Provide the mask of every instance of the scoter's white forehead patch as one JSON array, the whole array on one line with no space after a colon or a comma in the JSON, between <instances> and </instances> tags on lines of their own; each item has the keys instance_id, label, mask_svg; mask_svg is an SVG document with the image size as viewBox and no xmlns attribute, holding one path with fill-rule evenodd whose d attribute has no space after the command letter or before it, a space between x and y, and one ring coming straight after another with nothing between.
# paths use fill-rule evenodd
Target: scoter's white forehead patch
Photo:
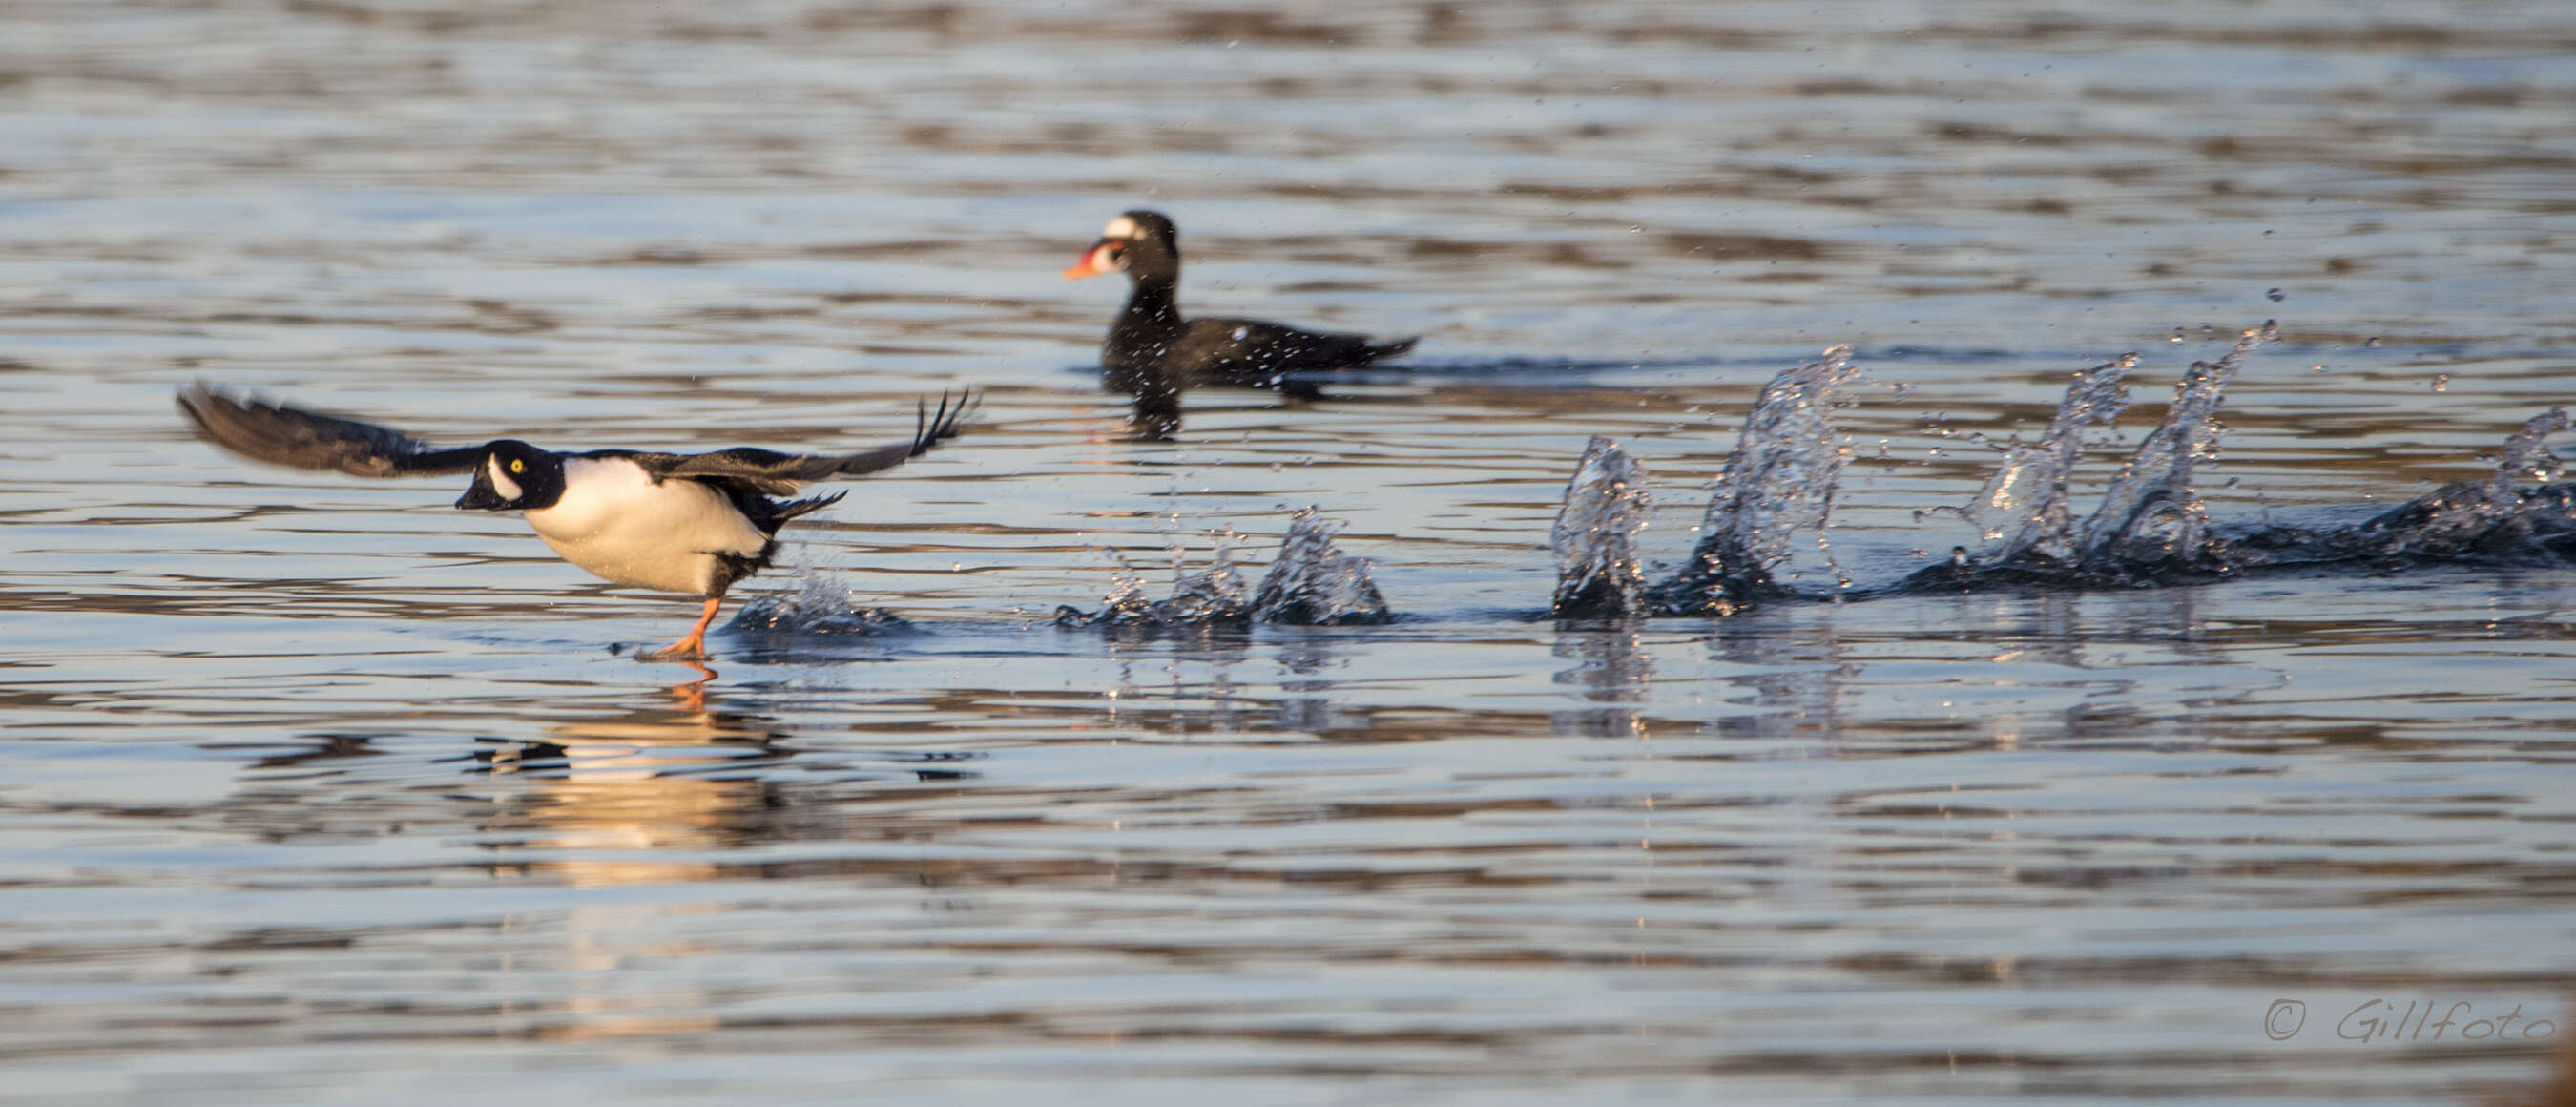
<instances>
[{"instance_id":1,"label":"scoter's white forehead patch","mask_svg":"<svg viewBox=\"0 0 2576 1107\"><path fill-rule=\"evenodd\" d=\"M1102 233L1102 237L1125 239L1137 237L1139 233L1139 228L1133 219L1122 214L1108 223Z\"/></svg>"},{"instance_id":2,"label":"scoter's white forehead patch","mask_svg":"<svg viewBox=\"0 0 2576 1107\"><path fill-rule=\"evenodd\" d=\"M517 501L523 494L522 488L506 474L499 458L495 455L487 455L487 475L495 491L508 501Z\"/></svg>"}]
</instances>

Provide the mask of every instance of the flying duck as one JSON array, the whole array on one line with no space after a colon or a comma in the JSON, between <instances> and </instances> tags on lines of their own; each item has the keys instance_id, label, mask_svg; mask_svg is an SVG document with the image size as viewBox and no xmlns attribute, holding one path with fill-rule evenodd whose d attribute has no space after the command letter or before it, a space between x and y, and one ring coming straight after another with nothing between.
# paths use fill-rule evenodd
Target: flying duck
<instances>
[{"instance_id":1,"label":"flying duck","mask_svg":"<svg viewBox=\"0 0 2576 1107\"><path fill-rule=\"evenodd\" d=\"M889 469L957 435L976 398L970 391L930 412L924 403L912 439L848 455L804 455L745 446L695 455L619 449L559 453L508 438L457 448L436 448L392 428L231 396L199 384L180 391L176 402L201 438L243 457L272 464L382 479L473 474L472 485L454 504L460 510L521 511L538 536L561 557L596 576L623 585L704 596L704 612L686 636L641 658L674 659L704 657L704 637L730 585L769 566L778 548L774 535L783 523L839 501L846 493L782 501L807 483Z\"/></svg>"},{"instance_id":2,"label":"flying duck","mask_svg":"<svg viewBox=\"0 0 2576 1107\"><path fill-rule=\"evenodd\" d=\"M1184 386L1226 384L1257 388L1278 387L1291 371L1356 368L1410 351L1418 337L1374 344L1362 335L1312 332L1270 322L1231 318L1183 319L1175 299L1181 261L1174 222L1158 212L1134 209L1108 222L1097 242L1063 275L1071 280L1124 270L1131 280L1131 295L1109 332L1101 352L1109 387L1140 395L1176 395Z\"/></svg>"}]
</instances>

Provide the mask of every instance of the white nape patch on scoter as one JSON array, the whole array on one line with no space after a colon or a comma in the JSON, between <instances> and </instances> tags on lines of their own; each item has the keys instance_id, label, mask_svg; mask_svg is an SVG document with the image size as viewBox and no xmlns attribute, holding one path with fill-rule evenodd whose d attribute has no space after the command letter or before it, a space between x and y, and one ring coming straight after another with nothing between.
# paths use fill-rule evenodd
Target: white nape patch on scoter
<instances>
[{"instance_id":1,"label":"white nape patch on scoter","mask_svg":"<svg viewBox=\"0 0 2576 1107\"><path fill-rule=\"evenodd\" d=\"M770 540L718 490L691 479L654 482L641 466L622 458L567 458L564 492L554 506L524 512L539 537L572 564L611 582L652 589L705 595L714 583L719 564L714 553L756 556Z\"/></svg>"},{"instance_id":2,"label":"white nape patch on scoter","mask_svg":"<svg viewBox=\"0 0 2576 1107\"><path fill-rule=\"evenodd\" d=\"M1103 230L1101 238L1131 239L1139 236L1139 227L1133 219L1124 214L1110 221Z\"/></svg>"},{"instance_id":3,"label":"white nape patch on scoter","mask_svg":"<svg viewBox=\"0 0 2576 1107\"><path fill-rule=\"evenodd\" d=\"M523 494L522 487L505 474L498 455L487 455L486 468L488 478L494 490L507 502L514 502L520 499Z\"/></svg>"}]
</instances>

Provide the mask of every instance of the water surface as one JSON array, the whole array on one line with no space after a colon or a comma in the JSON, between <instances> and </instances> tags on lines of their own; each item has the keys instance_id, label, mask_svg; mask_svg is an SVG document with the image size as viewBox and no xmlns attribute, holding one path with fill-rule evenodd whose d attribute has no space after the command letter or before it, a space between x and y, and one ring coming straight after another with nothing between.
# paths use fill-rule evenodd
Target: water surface
<instances>
[{"instance_id":1,"label":"water surface","mask_svg":"<svg viewBox=\"0 0 2576 1107\"><path fill-rule=\"evenodd\" d=\"M2248 358L2197 486L2219 522L2351 520L2481 471L2509 432L2574 393L2576 17L2556 4L2181 4L2110 16L1986 4L1103 5L136 3L22 0L0 15L0 782L0 1057L26 1100L194 1103L1045 1098L1352 1103L1656 1100L2459 1102L2523 1090L2568 1041L2338 1038L2335 1023L2379 997L2566 1021L2576 962L2576 570L2468 565L2080 593L2007 591L1762 607L1729 619L1551 622L1550 524L1586 441L1612 435L1649 471L1648 558L1678 562L1747 407L1774 373L1848 342L1860 370L1830 551L1803 548L1784 573L1891 583L1974 537L1956 518L2009 440L2043 431L2071 373L2135 349L2136 404L2077 480L2088 505L2190 363L2277 317L2283 341ZM914 398L967 384L989 392L980 426L793 530L793 562L737 594L843 585L912 627L829 639L716 634L715 683L614 650L676 637L695 604L607 587L553 558L515 518L448 511L458 488L256 468L189 439L169 396L199 378L385 421L440 442L507 434L567 447L863 446L909 433ZM1120 290L1055 276L1111 214L1141 204L1180 221L1187 306L1425 339L1412 365L1297 402L1228 389L1193 393L1171 440L1139 443L1087 364ZM1115 632L1054 626L1057 605L1098 606L1121 550L1161 590L1227 527L1253 575L1306 505L1337 521L1401 620L1388 626Z\"/></svg>"}]
</instances>

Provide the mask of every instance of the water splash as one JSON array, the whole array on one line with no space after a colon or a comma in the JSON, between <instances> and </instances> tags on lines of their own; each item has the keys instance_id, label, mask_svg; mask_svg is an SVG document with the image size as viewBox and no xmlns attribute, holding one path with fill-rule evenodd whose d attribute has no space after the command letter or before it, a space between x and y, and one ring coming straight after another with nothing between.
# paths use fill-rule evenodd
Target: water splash
<instances>
[{"instance_id":1,"label":"water splash","mask_svg":"<svg viewBox=\"0 0 2576 1107\"><path fill-rule=\"evenodd\" d=\"M2226 389L2253 348L2278 340L2276 326L2268 320L2262 329L2245 331L2230 352L2216 362L2193 362L2178 385L2165 421L2141 445L2115 478L2096 511L2081 525L2076 540L2076 555L2087 570L2161 570L2181 567L2224 568L2209 558L2206 507L2190 483L2197 463L2214 458L2224 427L2217 420Z\"/></svg>"},{"instance_id":2,"label":"water splash","mask_svg":"<svg viewBox=\"0 0 2576 1107\"><path fill-rule=\"evenodd\" d=\"M796 567L798 587L793 591L762 594L743 604L723 630L728 633L770 640L811 636L840 636L873 634L908 627L910 623L882 607L863 606L849 587L833 574L808 563Z\"/></svg>"},{"instance_id":3,"label":"water splash","mask_svg":"<svg viewBox=\"0 0 2576 1107\"><path fill-rule=\"evenodd\" d=\"M2083 432L2091 425L2108 425L2128 405L2125 378L2138 357L2132 353L2077 375L2038 445L2008 452L2006 462L1971 504L1954 512L1980 525L1977 550L1956 549L1949 563L1923 570L1885 591L1970 587L1982 584L2032 584L2066 587L2146 585L2229 574L2241 567L2229 544L2212 536L2205 506L2191 484L2196 464L2214 458L2223 427L2216 418L2228 387L2253 349L2277 341L2277 324L2269 320L2260 328L2244 331L2229 353L2215 362L2194 362L2184 374L2163 423L2144 440L2116 474L2097 508L2079 524L2069 523L2067 480L2083 449Z\"/></svg>"},{"instance_id":4,"label":"water splash","mask_svg":"<svg viewBox=\"0 0 2576 1107\"><path fill-rule=\"evenodd\" d=\"M1850 454L1833 427L1834 410L1851 402L1849 386L1858 376L1845 346L1776 376L1755 402L1711 497L1692 559L1671 579L1642 589L1635 540L1650 510L1643 469L1611 438L1593 437L1570 479L1550 540L1559 575L1550 610L1557 614L1731 615L1763 599L1827 600L1999 585L2073 588L2175 584L2258 570L2370 561L2374 566L2462 558L2576 561L2576 483L2562 483L2567 463L2545 445L2547 437L2576 428L2567 408L2554 408L2526 422L2504 444L2491 475L2451 485L2362 524L2322 532L2271 526L2218 532L2192 484L2199 465L2216 457L2226 390L2254 350L2279 341L2278 322L2266 320L2215 361L2193 362L2182 376L2165 418L2122 465L2093 512L2074 523L2068 485L2094 428L2111 426L2129 405L2128 377L2140 360L2134 351L2075 374L2045 433L2031 446L2013 446L1971 503L1949 510L1978 527L1977 548L1957 547L1946 562L1888 586L1856 590L1835 568L1839 588L1823 593L1774 579L1800 532L1813 532L1831 567L1829 532L1838 481Z\"/></svg>"},{"instance_id":5,"label":"water splash","mask_svg":"<svg viewBox=\"0 0 2576 1107\"><path fill-rule=\"evenodd\" d=\"M1107 551L1115 564L1111 587L1098 611L1088 613L1066 604L1057 609L1054 620L1059 626L1168 627L1239 625L1249 621L1251 610L1242 576L1232 563L1233 532L1228 528L1212 536L1209 567L1196 572L1187 571L1185 550L1176 542L1170 550L1174 583L1172 595L1160 600L1150 599L1142 575L1116 550Z\"/></svg>"},{"instance_id":6,"label":"water splash","mask_svg":"<svg viewBox=\"0 0 2576 1107\"><path fill-rule=\"evenodd\" d=\"M2402 543L2381 555L2447 556L2528 534L2535 520L2527 515L2528 498L2518 485L2527 478L2546 487L2563 475L2564 462L2544 444L2549 435L2570 429L2570 415L2562 405L2530 419L2503 443L2495 470L2486 480L2459 481L2362 525L2378 533L2404 537Z\"/></svg>"},{"instance_id":7,"label":"water splash","mask_svg":"<svg viewBox=\"0 0 2576 1107\"><path fill-rule=\"evenodd\" d=\"M2003 565L2036 560L2062 564L2073 561L2075 544L2066 486L2085 446L2085 432L2092 426L2110 427L2130 403L2126 375L2137 365L2139 354L2132 352L2075 374L2049 427L2036 444L2009 448L2001 465L1969 505L1950 510L1977 527L1979 545L1972 555L1979 564Z\"/></svg>"},{"instance_id":8,"label":"water splash","mask_svg":"<svg viewBox=\"0 0 2576 1107\"><path fill-rule=\"evenodd\" d=\"M1949 564L1927 569L1873 595L2003 584L2079 587L2171 584L2258 571L2366 565L2377 572L2416 563L2559 563L2576 559L2576 484L2562 483L2567 463L2547 447L2547 438L2576 428L2566 407L2553 408L2528 420L2503 442L2492 471L2481 478L2458 481L2355 525L2319 530L2285 526L2215 528L2190 484L2196 463L2213 457L2223 429L2216 419L2226 389L2250 351L2277 340L2277 325L2267 320L2218 361L2194 363L2178 386L2172 411L2117 475L2096 511L2078 528L2063 522L2065 471L2080 450L2074 433L2117 412L2117 375L2134 363L2126 357L2079 377L2039 446L2013 452L1976 501L1956 513L1981 523L1981 550L1955 549Z\"/></svg>"},{"instance_id":9,"label":"water splash","mask_svg":"<svg viewBox=\"0 0 2576 1107\"><path fill-rule=\"evenodd\" d=\"M2454 482L2359 524L2323 533L2273 526L2249 533L2234 543L2231 553L2239 567L2305 566L2359 559L2385 568L2408 562L2450 561L2473 558L2512 561L2576 558L2576 485L2557 483L2565 474L2565 463L2544 444L2548 436L2576 427L2566 407L2554 407L2530 419L2504 441L2493 472L2483 478ZM2524 480L2539 481L2538 487L2521 487Z\"/></svg>"},{"instance_id":10,"label":"water splash","mask_svg":"<svg viewBox=\"0 0 2576 1107\"><path fill-rule=\"evenodd\" d=\"M1815 361L1782 372L1769 383L1746 418L1733 454L1715 487L1703 520L1701 539L1681 573L1650 590L1650 607L1665 614L1720 616L1736 613L1765 593L1778 591L1771 570L1790 555L1793 536L1800 530L1814 530L1820 547L1825 546L1835 488L1849 452L1835 438L1831 411L1852 402L1847 387L1857 375L1847 346L1834 346Z\"/></svg>"},{"instance_id":11,"label":"water splash","mask_svg":"<svg viewBox=\"0 0 2576 1107\"><path fill-rule=\"evenodd\" d=\"M1641 610L1646 585L1636 550L1636 536L1647 524L1652 510L1644 469L1610 436L1593 436L1570 479L1551 534L1551 547L1559 575L1550 610L1559 617L1623 616Z\"/></svg>"},{"instance_id":12,"label":"water splash","mask_svg":"<svg viewBox=\"0 0 2576 1107\"><path fill-rule=\"evenodd\" d=\"M2521 480L2528 478L2542 485L2554 484L2565 475L2565 461L2546 447L2545 440L2550 434L2571 430L2571 419L2566 407L2555 407L2529 420L2509 438L2500 452L2498 466L2490 486L2498 498L2516 488Z\"/></svg>"},{"instance_id":13,"label":"water splash","mask_svg":"<svg viewBox=\"0 0 2576 1107\"><path fill-rule=\"evenodd\" d=\"M1341 552L1332 541L1343 524L1318 518L1314 506L1294 512L1278 557L1253 594L1251 618L1257 622L1297 625L1358 625L1390 623L1395 618L1370 576L1370 562Z\"/></svg>"}]
</instances>

